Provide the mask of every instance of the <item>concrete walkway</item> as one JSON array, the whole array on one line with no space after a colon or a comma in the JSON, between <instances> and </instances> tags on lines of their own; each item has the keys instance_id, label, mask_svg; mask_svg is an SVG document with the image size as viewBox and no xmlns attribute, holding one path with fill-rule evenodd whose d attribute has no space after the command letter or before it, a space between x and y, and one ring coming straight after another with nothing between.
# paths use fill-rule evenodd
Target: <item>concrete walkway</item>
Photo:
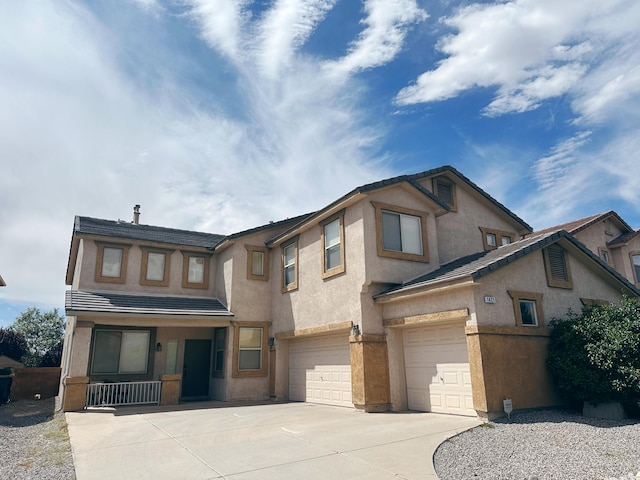
<instances>
[{"instance_id":1,"label":"concrete walkway","mask_svg":"<svg viewBox=\"0 0 640 480\"><path fill-rule=\"evenodd\" d=\"M223 479L238 480L261 479L321 480L330 479L436 479L432 461L433 452L443 440L482 422L475 418L423 413L366 414L352 409L301 403L233 406L217 403L199 403L170 408L158 407L103 409L66 414L76 471L78 480L103 479Z\"/></svg>"}]
</instances>

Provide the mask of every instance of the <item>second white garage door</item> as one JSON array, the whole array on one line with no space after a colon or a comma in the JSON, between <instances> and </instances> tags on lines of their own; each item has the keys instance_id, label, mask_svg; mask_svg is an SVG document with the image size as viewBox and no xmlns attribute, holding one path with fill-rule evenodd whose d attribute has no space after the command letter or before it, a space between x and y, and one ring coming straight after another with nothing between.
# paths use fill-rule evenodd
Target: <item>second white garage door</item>
<instances>
[{"instance_id":1,"label":"second white garage door","mask_svg":"<svg viewBox=\"0 0 640 480\"><path fill-rule=\"evenodd\" d=\"M462 324L457 326L426 327L407 329L403 334L408 406L410 410L477 416L473 405L466 337Z\"/></svg>"},{"instance_id":2,"label":"second white garage door","mask_svg":"<svg viewBox=\"0 0 640 480\"><path fill-rule=\"evenodd\" d=\"M352 406L350 352L348 337L346 335L338 337L317 338L291 341L289 349L289 399L295 401L302 401L340 406Z\"/></svg>"}]
</instances>

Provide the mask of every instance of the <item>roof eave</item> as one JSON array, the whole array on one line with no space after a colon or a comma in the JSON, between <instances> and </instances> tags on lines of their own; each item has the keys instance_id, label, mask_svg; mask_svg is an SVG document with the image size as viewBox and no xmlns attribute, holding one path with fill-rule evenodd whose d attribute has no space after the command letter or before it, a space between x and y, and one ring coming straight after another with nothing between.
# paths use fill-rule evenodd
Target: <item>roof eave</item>
<instances>
[{"instance_id":1,"label":"roof eave","mask_svg":"<svg viewBox=\"0 0 640 480\"><path fill-rule=\"evenodd\" d=\"M375 303L387 303L404 300L414 297L426 295L440 292L444 290L449 290L473 286L476 283L472 275L468 274L454 279L449 278L445 280L416 284L409 287L373 296Z\"/></svg>"}]
</instances>

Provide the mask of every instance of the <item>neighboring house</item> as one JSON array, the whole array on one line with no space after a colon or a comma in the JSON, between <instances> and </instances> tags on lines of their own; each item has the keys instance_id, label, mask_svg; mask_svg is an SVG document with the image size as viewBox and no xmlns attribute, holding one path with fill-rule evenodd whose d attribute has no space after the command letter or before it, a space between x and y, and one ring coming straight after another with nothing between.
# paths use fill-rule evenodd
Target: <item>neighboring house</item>
<instances>
[{"instance_id":1,"label":"neighboring house","mask_svg":"<svg viewBox=\"0 0 640 480\"><path fill-rule=\"evenodd\" d=\"M5 368L23 368L24 365L20 362L13 359L4 355L0 355L0 369Z\"/></svg>"},{"instance_id":2,"label":"neighboring house","mask_svg":"<svg viewBox=\"0 0 640 480\"><path fill-rule=\"evenodd\" d=\"M615 269L638 288L640 288L640 230L635 230L631 227L614 211L597 214L543 230L538 233L561 229L568 231L605 262Z\"/></svg>"},{"instance_id":3,"label":"neighboring house","mask_svg":"<svg viewBox=\"0 0 640 480\"><path fill-rule=\"evenodd\" d=\"M532 236L530 226L456 170L447 166L412 175L405 175L359 187L316 212L227 236L169 229L131 223L76 217L67 272L67 324L61 389L64 409L83 408L87 382L162 380L163 402L198 399L262 401L268 398L355 407L364 411L415 410L490 417L502 412L502 399L511 398L515 409L557 404L544 365L549 320L592 301L618 301L622 294L640 295L631 283L563 229Z\"/></svg>"}]
</instances>

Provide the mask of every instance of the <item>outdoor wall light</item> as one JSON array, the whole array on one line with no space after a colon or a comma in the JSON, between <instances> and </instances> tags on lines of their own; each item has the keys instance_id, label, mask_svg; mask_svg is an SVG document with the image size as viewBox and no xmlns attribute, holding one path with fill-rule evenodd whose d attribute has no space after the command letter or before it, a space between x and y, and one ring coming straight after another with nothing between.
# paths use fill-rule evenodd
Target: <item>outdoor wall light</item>
<instances>
[{"instance_id":1,"label":"outdoor wall light","mask_svg":"<svg viewBox=\"0 0 640 480\"><path fill-rule=\"evenodd\" d=\"M268 345L271 347L273 347L275 344L275 338L273 337L269 337L268 341Z\"/></svg>"},{"instance_id":2,"label":"outdoor wall light","mask_svg":"<svg viewBox=\"0 0 640 480\"><path fill-rule=\"evenodd\" d=\"M156 350L157 352L161 352L162 350L162 346L160 342L159 341L156 345Z\"/></svg>"}]
</instances>

